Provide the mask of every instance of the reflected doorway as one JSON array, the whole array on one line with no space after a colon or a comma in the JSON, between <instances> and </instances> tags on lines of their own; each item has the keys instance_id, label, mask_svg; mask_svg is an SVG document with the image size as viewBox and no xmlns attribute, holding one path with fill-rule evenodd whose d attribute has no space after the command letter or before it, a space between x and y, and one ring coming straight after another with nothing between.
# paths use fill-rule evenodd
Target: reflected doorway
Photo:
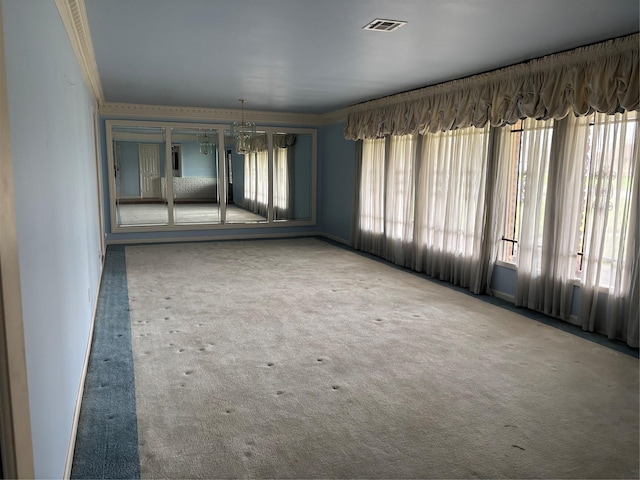
<instances>
[{"instance_id":1,"label":"reflected doorway","mask_svg":"<svg viewBox=\"0 0 640 480\"><path fill-rule=\"evenodd\" d=\"M148 198L157 199L160 197L159 172L159 144L139 144L140 171L141 193L142 198Z\"/></svg>"}]
</instances>

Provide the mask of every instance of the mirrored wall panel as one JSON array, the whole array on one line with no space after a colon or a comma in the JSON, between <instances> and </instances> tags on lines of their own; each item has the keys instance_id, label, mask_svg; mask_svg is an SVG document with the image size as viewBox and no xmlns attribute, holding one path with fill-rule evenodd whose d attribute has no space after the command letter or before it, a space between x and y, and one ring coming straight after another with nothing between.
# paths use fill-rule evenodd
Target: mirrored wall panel
<instances>
[{"instance_id":1,"label":"mirrored wall panel","mask_svg":"<svg viewBox=\"0 0 640 480\"><path fill-rule=\"evenodd\" d=\"M313 150L313 139L311 134L300 134L277 132L273 134L273 197L274 219L278 221L297 220L310 220L312 216L312 206Z\"/></svg>"},{"instance_id":2,"label":"mirrored wall panel","mask_svg":"<svg viewBox=\"0 0 640 480\"><path fill-rule=\"evenodd\" d=\"M174 221L177 225L192 224L215 224L220 223L219 174L218 131L214 129L176 129L171 129L171 142L172 190Z\"/></svg>"},{"instance_id":3,"label":"mirrored wall panel","mask_svg":"<svg viewBox=\"0 0 640 480\"><path fill-rule=\"evenodd\" d=\"M167 200L162 188L165 171L165 128L140 127L130 126L114 126L112 132L113 168L112 172L115 192L115 222L118 226L149 225L168 225L168 209Z\"/></svg>"},{"instance_id":4,"label":"mirrored wall panel","mask_svg":"<svg viewBox=\"0 0 640 480\"><path fill-rule=\"evenodd\" d=\"M228 158L229 185L226 212L226 223L235 224L267 222L269 181L267 132L257 132L257 136L251 153L243 155L236 152L235 141L231 134L231 131L227 130L224 135L225 141L225 151Z\"/></svg>"},{"instance_id":5,"label":"mirrored wall panel","mask_svg":"<svg viewBox=\"0 0 640 480\"><path fill-rule=\"evenodd\" d=\"M229 125L119 120L106 120L108 164L111 173L109 185L112 231L136 231L215 228L229 226L313 225L315 221L316 189L316 131L312 129L261 127L250 142L237 143Z\"/></svg>"}]
</instances>

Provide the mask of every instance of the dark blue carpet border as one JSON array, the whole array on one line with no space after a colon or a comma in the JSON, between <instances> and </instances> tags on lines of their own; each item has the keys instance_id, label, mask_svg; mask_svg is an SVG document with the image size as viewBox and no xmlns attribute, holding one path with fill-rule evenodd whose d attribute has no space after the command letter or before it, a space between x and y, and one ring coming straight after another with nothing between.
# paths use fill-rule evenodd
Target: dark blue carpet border
<instances>
[{"instance_id":1,"label":"dark blue carpet border","mask_svg":"<svg viewBox=\"0 0 640 480\"><path fill-rule=\"evenodd\" d=\"M131 335L128 294L124 246L112 246L107 249L97 307L92 344L82 402L71 474L72 479L140 479L140 473L134 375L131 345Z\"/></svg>"}]
</instances>

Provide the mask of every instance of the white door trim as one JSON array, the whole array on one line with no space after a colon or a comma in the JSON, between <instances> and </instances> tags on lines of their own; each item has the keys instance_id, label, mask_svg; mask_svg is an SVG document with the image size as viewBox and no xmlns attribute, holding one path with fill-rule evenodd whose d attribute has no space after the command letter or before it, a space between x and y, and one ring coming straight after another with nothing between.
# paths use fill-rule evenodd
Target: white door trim
<instances>
[{"instance_id":1,"label":"white door trim","mask_svg":"<svg viewBox=\"0 0 640 480\"><path fill-rule=\"evenodd\" d=\"M100 145L99 122L99 117L96 104L94 112L94 146L97 188L99 225L100 243L100 261L103 262L106 254L105 234L104 213L104 191L103 186L102 163L103 165Z\"/></svg>"},{"instance_id":2,"label":"white door trim","mask_svg":"<svg viewBox=\"0 0 640 480\"><path fill-rule=\"evenodd\" d=\"M0 268L0 370L0 391L2 398L0 405L0 441L2 445L2 458L4 478L34 478L34 469L26 362L24 338L16 221L9 123L9 110L8 105L2 22L2 8L0 3L0 186Z\"/></svg>"}]
</instances>

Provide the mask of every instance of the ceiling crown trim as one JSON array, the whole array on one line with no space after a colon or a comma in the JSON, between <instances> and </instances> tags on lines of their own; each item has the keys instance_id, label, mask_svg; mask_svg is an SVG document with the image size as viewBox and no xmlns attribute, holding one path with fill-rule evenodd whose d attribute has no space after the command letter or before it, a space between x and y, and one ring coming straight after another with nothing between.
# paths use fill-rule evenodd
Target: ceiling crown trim
<instances>
[{"instance_id":1,"label":"ceiling crown trim","mask_svg":"<svg viewBox=\"0 0 640 480\"><path fill-rule=\"evenodd\" d=\"M163 120L196 120L227 123L237 121L240 117L240 109L225 109L173 106L153 105L107 102L99 104L98 110L100 115L107 117L125 118L130 117ZM253 122L260 124L293 125L314 126L340 122L346 119L346 112L339 111L326 114L309 114L245 110L245 116Z\"/></svg>"},{"instance_id":2,"label":"ceiling crown trim","mask_svg":"<svg viewBox=\"0 0 640 480\"><path fill-rule=\"evenodd\" d=\"M101 83L89 28L84 0L54 0L71 43L71 45L85 80L93 95L99 104L104 102L104 96Z\"/></svg>"}]
</instances>

